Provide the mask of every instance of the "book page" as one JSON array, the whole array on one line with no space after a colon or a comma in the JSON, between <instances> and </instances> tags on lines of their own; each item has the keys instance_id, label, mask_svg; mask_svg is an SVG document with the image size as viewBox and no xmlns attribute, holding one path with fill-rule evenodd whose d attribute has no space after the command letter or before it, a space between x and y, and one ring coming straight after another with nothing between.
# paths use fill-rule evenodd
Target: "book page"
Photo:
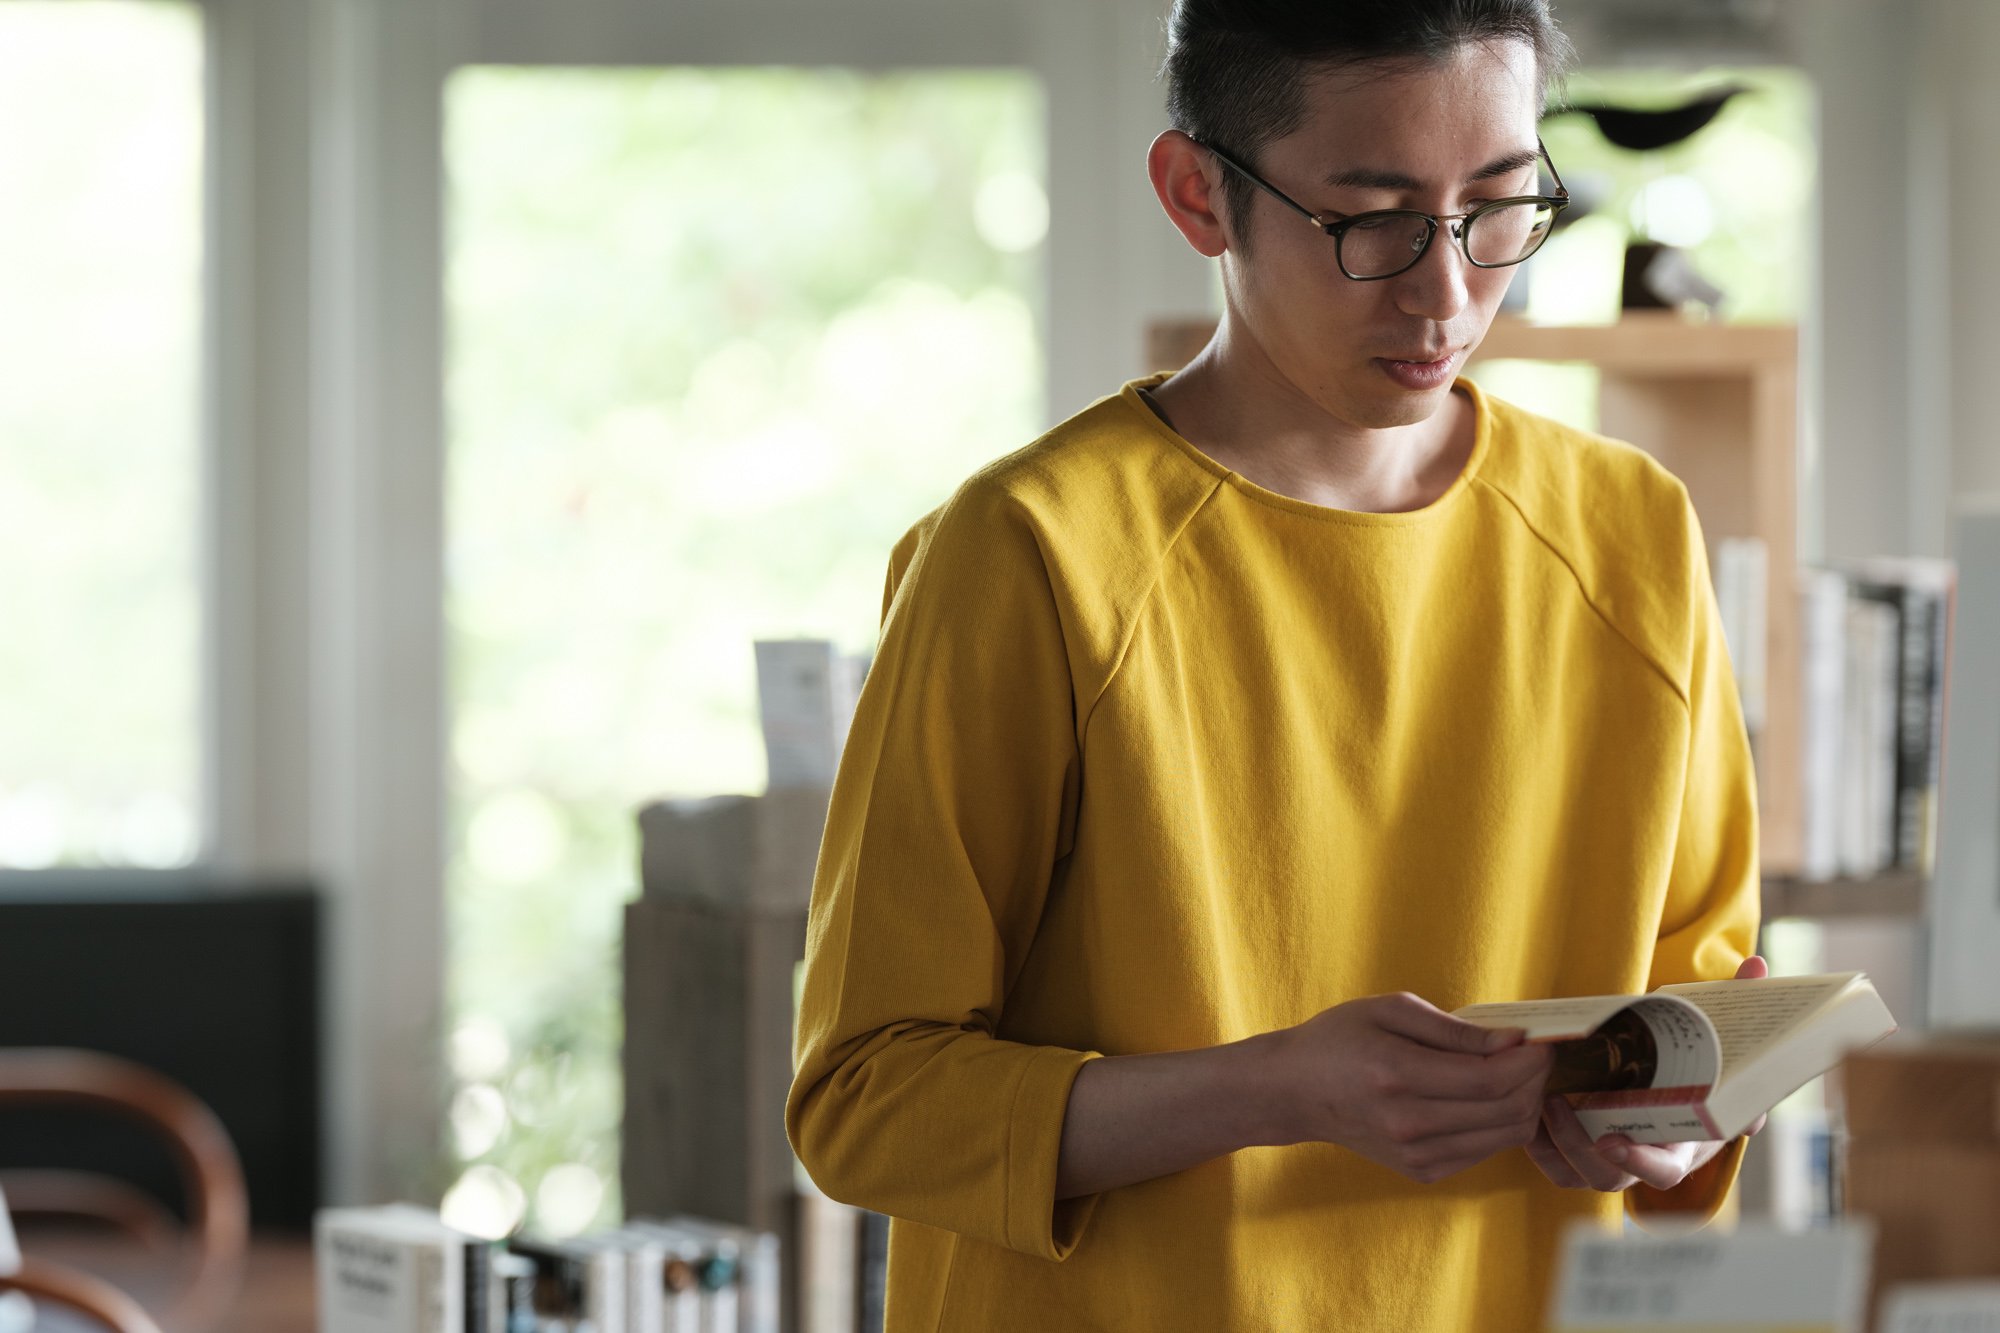
<instances>
[{"instance_id":1,"label":"book page","mask_svg":"<svg viewBox=\"0 0 2000 1333\"><path fill-rule=\"evenodd\" d=\"M1700 1010L1681 1002L1657 996L1649 996L1629 1006L1648 1024L1656 1043L1658 1067L1650 1086L1659 1088L1714 1085L1724 1064L1724 1045L1716 1029Z\"/></svg>"},{"instance_id":2,"label":"book page","mask_svg":"<svg viewBox=\"0 0 2000 1333\"><path fill-rule=\"evenodd\" d=\"M1526 1001L1473 1004L1454 1011L1454 1016L1472 1024L1491 1029L1521 1028L1531 1042L1571 1039L1588 1035L1609 1018L1632 1004L1638 996L1595 996Z\"/></svg>"},{"instance_id":3,"label":"book page","mask_svg":"<svg viewBox=\"0 0 2000 1333\"><path fill-rule=\"evenodd\" d=\"M1842 974L1685 984L1660 988L1660 993L1675 995L1699 1007L1713 1023L1720 1036L1723 1050L1722 1076L1724 1080L1849 987L1856 974Z\"/></svg>"}]
</instances>

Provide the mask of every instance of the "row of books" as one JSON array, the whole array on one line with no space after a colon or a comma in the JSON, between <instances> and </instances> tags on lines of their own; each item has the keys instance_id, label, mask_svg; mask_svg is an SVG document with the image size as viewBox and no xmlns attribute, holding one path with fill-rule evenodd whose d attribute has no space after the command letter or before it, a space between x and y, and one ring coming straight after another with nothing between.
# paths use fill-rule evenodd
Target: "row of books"
<instances>
[{"instance_id":1,"label":"row of books","mask_svg":"<svg viewBox=\"0 0 2000 1333\"><path fill-rule=\"evenodd\" d=\"M885 1321L889 1220L886 1216L832 1200L819 1191L800 1169L798 1198L799 1292L799 1322L801 1333L882 1333Z\"/></svg>"},{"instance_id":2,"label":"row of books","mask_svg":"<svg viewBox=\"0 0 2000 1333\"><path fill-rule=\"evenodd\" d=\"M320 1333L778 1333L781 1279L777 1237L689 1216L632 1221L622 1228L561 1241L516 1238L501 1243L474 1237L448 1226L434 1210L397 1203L378 1207L321 1210L314 1221Z\"/></svg>"},{"instance_id":3,"label":"row of books","mask_svg":"<svg viewBox=\"0 0 2000 1333\"><path fill-rule=\"evenodd\" d=\"M1804 878L1869 877L1895 868L1930 873L1934 850L1946 699L1945 676L1956 579L1951 561L1886 557L1803 571L1799 590L1800 679L1773 681L1768 656L1768 551L1755 539L1725 539L1717 544L1714 563L1717 600L1746 723L1761 772L1767 758L1766 722L1771 689L1797 690L1801 727L1799 762Z\"/></svg>"},{"instance_id":4,"label":"row of books","mask_svg":"<svg viewBox=\"0 0 2000 1333\"><path fill-rule=\"evenodd\" d=\"M1801 596L1804 870L1806 878L1865 877L1897 868L1929 875L1934 860L1946 703L1946 670L1955 583L1954 567L1947 561L1885 558L1805 572Z\"/></svg>"}]
</instances>

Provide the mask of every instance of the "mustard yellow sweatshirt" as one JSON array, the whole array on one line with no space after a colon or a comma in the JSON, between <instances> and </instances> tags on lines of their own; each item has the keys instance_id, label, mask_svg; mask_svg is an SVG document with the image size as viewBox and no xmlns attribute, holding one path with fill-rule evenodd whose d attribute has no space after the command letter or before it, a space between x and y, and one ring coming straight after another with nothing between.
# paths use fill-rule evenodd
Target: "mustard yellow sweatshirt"
<instances>
[{"instance_id":1,"label":"mustard yellow sweatshirt","mask_svg":"<svg viewBox=\"0 0 2000 1333\"><path fill-rule=\"evenodd\" d=\"M1463 475L1428 508L1391 515L1330 510L1266 491L1209 459L1150 413L1133 384L975 476L896 548L879 650L844 754L817 872L788 1128L803 1163L827 1194L891 1215L889 1331L1341 1330L1345 1333L1539 1330L1561 1229L1573 1217L1617 1218L1621 1197L1554 1188L1519 1150L1425 1186L1332 1144L1250 1149L1154 1181L1057 1204L1053 1192L1071 1080L1093 1056L1203 1048L1294 1024L1356 997L1408 990L1438 1005L1644 990L1663 983L1729 977L1753 946L1759 904L1753 775L1697 522L1680 483L1640 451L1532 416L1460 382L1477 407L1476 444ZM1629 1207L1712 1210L1735 1172L1735 1149L1670 1197L1634 1190Z\"/></svg>"}]
</instances>

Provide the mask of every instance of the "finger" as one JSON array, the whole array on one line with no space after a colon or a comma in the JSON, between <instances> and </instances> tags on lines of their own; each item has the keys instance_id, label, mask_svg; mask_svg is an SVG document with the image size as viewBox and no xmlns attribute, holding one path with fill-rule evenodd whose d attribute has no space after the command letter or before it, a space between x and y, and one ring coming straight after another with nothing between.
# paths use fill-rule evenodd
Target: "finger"
<instances>
[{"instance_id":1,"label":"finger","mask_svg":"<svg viewBox=\"0 0 2000 1333\"><path fill-rule=\"evenodd\" d=\"M1488 1028L1459 1019L1413 994L1404 993L1381 997L1376 1013L1377 1021L1384 1029L1436 1050L1459 1054L1484 1055L1520 1045L1525 1039L1525 1032L1518 1028Z\"/></svg>"},{"instance_id":2,"label":"finger","mask_svg":"<svg viewBox=\"0 0 2000 1333\"><path fill-rule=\"evenodd\" d=\"M1761 1114L1742 1132L1745 1137L1757 1134L1766 1126L1768 1117L1766 1114Z\"/></svg>"},{"instance_id":3,"label":"finger","mask_svg":"<svg viewBox=\"0 0 2000 1333\"><path fill-rule=\"evenodd\" d=\"M1622 1136L1608 1135L1601 1141L1594 1143L1566 1099L1556 1096L1548 1099L1545 1108L1545 1119L1553 1144L1590 1188L1603 1192L1616 1192L1629 1187L1634 1181L1619 1162L1607 1154L1632 1147Z\"/></svg>"},{"instance_id":4,"label":"finger","mask_svg":"<svg viewBox=\"0 0 2000 1333\"><path fill-rule=\"evenodd\" d=\"M1551 1182L1564 1189L1586 1189L1588 1185L1553 1143L1545 1121L1539 1125L1535 1138L1527 1145L1525 1150L1533 1162Z\"/></svg>"},{"instance_id":5,"label":"finger","mask_svg":"<svg viewBox=\"0 0 2000 1333\"><path fill-rule=\"evenodd\" d=\"M1769 976L1768 962L1760 956L1753 955L1744 960L1737 970L1734 979L1763 979Z\"/></svg>"},{"instance_id":6,"label":"finger","mask_svg":"<svg viewBox=\"0 0 2000 1333\"><path fill-rule=\"evenodd\" d=\"M1652 1145L1630 1144L1626 1150L1627 1154L1623 1164L1625 1171L1642 1182L1657 1189L1670 1189L1682 1182L1691 1170L1696 1145L1690 1143Z\"/></svg>"},{"instance_id":7,"label":"finger","mask_svg":"<svg viewBox=\"0 0 2000 1333\"><path fill-rule=\"evenodd\" d=\"M1418 1181L1433 1182L1474 1166L1498 1154L1524 1145L1524 1131L1516 1125L1497 1129L1492 1128L1429 1140L1406 1151L1403 1172Z\"/></svg>"},{"instance_id":8,"label":"finger","mask_svg":"<svg viewBox=\"0 0 2000 1333\"><path fill-rule=\"evenodd\" d=\"M1507 1100L1532 1085L1545 1083L1553 1056L1546 1044L1518 1046L1484 1056L1445 1053L1409 1041L1396 1056L1395 1067L1402 1081L1401 1091L1424 1099L1488 1102ZM1532 1105L1523 1108L1523 1115L1532 1114Z\"/></svg>"},{"instance_id":9,"label":"finger","mask_svg":"<svg viewBox=\"0 0 2000 1333\"><path fill-rule=\"evenodd\" d=\"M1419 1097L1403 1101L1394 1111L1409 1142L1491 1130L1513 1132L1518 1144L1525 1141L1539 1122L1544 1077L1533 1073L1521 1085L1501 1097L1487 1098Z\"/></svg>"}]
</instances>

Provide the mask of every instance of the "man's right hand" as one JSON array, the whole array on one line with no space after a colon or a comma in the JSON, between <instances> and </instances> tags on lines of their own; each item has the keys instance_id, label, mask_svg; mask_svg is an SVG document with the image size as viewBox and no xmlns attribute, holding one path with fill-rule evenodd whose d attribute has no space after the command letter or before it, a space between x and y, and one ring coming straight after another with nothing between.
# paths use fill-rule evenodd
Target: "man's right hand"
<instances>
[{"instance_id":1,"label":"man's right hand","mask_svg":"<svg viewBox=\"0 0 2000 1333\"><path fill-rule=\"evenodd\" d=\"M1523 1045L1520 1031L1493 1032L1458 1020L1410 994L1352 1000L1295 1026L1215 1047L1091 1059L1076 1074L1064 1118L1055 1196L1063 1200L1157 1178L1247 1147L1318 1141L1339 1144L1420 1182L1431 1183L1533 1139L1541 1122L1541 1094L1552 1058L1547 1047Z\"/></svg>"},{"instance_id":2,"label":"man's right hand","mask_svg":"<svg viewBox=\"0 0 2000 1333\"><path fill-rule=\"evenodd\" d=\"M1416 996L1406 993L1374 996L1338 1005L1295 1027L1274 1034L1265 1052L1279 1085L1291 1093L1282 1132L1288 1142L1334 1142L1423 1184L1434 1182L1534 1140L1541 1122L1542 1092L1553 1059L1549 1047L1524 1044L1522 1031L1487 1029L1459 1020Z\"/></svg>"}]
</instances>

